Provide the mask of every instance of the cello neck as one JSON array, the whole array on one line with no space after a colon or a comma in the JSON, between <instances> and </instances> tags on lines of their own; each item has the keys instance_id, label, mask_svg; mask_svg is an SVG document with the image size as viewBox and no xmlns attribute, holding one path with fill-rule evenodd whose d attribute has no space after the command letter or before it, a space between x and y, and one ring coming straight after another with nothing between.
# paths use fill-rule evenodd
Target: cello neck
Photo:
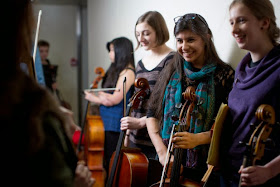
<instances>
[{"instance_id":1,"label":"cello neck","mask_svg":"<svg viewBox=\"0 0 280 187\"><path fill-rule=\"evenodd\" d=\"M123 144L126 132L126 130L122 130L124 131L121 131L119 136L118 143L117 145L115 154L113 163L108 181L106 187L112 187L114 180L115 175L118 163L120 159L120 154L123 147L124 147ZM132 108L132 104L130 102L127 106L125 113L125 116L129 116Z\"/></svg>"}]
</instances>

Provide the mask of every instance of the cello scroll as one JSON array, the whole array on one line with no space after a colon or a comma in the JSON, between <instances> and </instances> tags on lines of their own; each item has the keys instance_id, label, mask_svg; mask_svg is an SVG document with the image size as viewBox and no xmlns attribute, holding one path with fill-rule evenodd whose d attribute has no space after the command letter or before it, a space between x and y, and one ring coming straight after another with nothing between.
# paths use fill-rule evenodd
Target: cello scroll
<instances>
[{"instance_id":1,"label":"cello scroll","mask_svg":"<svg viewBox=\"0 0 280 187\"><path fill-rule=\"evenodd\" d=\"M98 74L98 76L94 79L90 88L93 89L94 89L98 88L98 85L99 83L105 75L105 72L103 68L102 67L99 67L95 68L95 74Z\"/></svg>"}]
</instances>

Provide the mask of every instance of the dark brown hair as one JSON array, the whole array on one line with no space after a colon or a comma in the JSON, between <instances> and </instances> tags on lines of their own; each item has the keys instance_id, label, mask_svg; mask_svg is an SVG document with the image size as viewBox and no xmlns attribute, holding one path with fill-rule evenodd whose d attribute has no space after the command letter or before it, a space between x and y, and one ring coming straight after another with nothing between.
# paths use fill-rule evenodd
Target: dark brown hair
<instances>
[{"instance_id":1,"label":"dark brown hair","mask_svg":"<svg viewBox=\"0 0 280 187\"><path fill-rule=\"evenodd\" d=\"M187 30L192 32L196 34L201 37L205 44L205 63L210 63L219 64L222 66L226 65L219 57L216 51L214 44L212 40L212 33L207 23L204 18L200 15L191 13L192 14L186 14L179 19L175 24L174 31L175 38L179 33ZM151 95L149 102L149 108L155 112L155 117L159 120L160 125L162 121L162 116L163 112L162 103L166 87L172 75L176 72L180 75L179 81L182 81L183 67L184 60L182 56L177 52L174 58L174 62L169 63L162 71ZM159 103L160 100L160 105Z\"/></svg>"},{"instance_id":2,"label":"dark brown hair","mask_svg":"<svg viewBox=\"0 0 280 187\"><path fill-rule=\"evenodd\" d=\"M50 47L49 41L48 43L46 40L39 40L38 43L38 47L45 46L46 47Z\"/></svg>"}]
</instances>

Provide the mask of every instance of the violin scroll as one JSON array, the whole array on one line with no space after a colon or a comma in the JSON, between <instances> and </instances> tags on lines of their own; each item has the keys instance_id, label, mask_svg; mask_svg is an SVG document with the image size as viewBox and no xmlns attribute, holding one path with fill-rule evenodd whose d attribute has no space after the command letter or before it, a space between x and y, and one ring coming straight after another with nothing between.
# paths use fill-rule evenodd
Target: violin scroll
<instances>
[{"instance_id":1,"label":"violin scroll","mask_svg":"<svg viewBox=\"0 0 280 187\"><path fill-rule=\"evenodd\" d=\"M182 97L183 96L185 100L190 100L188 101L195 102L196 101L195 88L191 86L188 86L185 91L185 92L182 93Z\"/></svg>"},{"instance_id":2,"label":"violin scroll","mask_svg":"<svg viewBox=\"0 0 280 187\"><path fill-rule=\"evenodd\" d=\"M275 122L275 112L272 106L264 104L263 104L259 106L255 114L256 118L259 120L264 121L270 124L274 124Z\"/></svg>"},{"instance_id":3,"label":"violin scroll","mask_svg":"<svg viewBox=\"0 0 280 187\"><path fill-rule=\"evenodd\" d=\"M265 142L267 141L270 134L272 130L272 125L275 124L275 112L272 106L263 104L259 106L255 114L258 120L264 121L261 123L265 122L258 136L254 151L255 158L254 158L253 163L254 165L256 160L260 160L261 158L264 154Z\"/></svg>"}]
</instances>

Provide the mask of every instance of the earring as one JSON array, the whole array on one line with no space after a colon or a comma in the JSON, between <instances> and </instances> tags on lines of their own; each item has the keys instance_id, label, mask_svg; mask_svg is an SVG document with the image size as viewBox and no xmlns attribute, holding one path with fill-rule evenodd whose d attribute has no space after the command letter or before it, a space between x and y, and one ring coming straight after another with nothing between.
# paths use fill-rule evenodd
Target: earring
<instances>
[{"instance_id":1,"label":"earring","mask_svg":"<svg viewBox=\"0 0 280 187\"><path fill-rule=\"evenodd\" d=\"M263 27L261 27L261 30L263 30Z\"/></svg>"}]
</instances>

